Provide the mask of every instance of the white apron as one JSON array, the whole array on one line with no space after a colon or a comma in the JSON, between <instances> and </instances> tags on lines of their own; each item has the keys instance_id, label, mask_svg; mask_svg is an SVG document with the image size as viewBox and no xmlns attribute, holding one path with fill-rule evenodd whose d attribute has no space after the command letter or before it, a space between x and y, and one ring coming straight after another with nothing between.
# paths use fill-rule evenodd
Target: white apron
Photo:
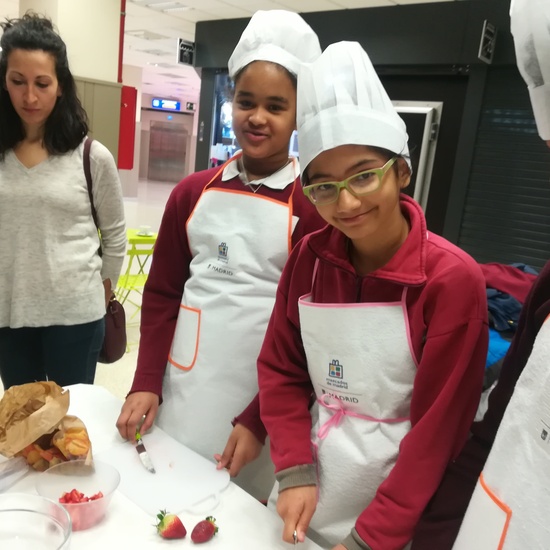
<instances>
[{"instance_id":1,"label":"white apron","mask_svg":"<svg viewBox=\"0 0 550 550\"><path fill-rule=\"evenodd\" d=\"M490 454L472 497L453 550L550 550L550 320L547 319L539 331L529 360L517 382L514 391L503 418Z\"/></svg>"},{"instance_id":2,"label":"white apron","mask_svg":"<svg viewBox=\"0 0 550 550\"><path fill-rule=\"evenodd\" d=\"M187 234L192 257L189 277L186 282L163 385L163 403L159 410L157 424L176 439L208 459L222 452L232 429L231 420L245 408L258 391L256 363L274 302L278 283L291 246L292 220L292 197L288 205L259 195L231 190L226 191L209 187L224 169L225 164L205 188L187 222ZM274 481L274 471L269 454L269 445L265 445L260 458L249 465L235 478L235 482L254 496L265 500Z\"/></svg>"},{"instance_id":3,"label":"white apron","mask_svg":"<svg viewBox=\"0 0 550 550\"><path fill-rule=\"evenodd\" d=\"M308 369L318 401L318 418L312 426L312 441L317 459L319 498L310 526L316 533L310 536L320 544L330 548L345 538L354 526L357 518L372 500L381 482L388 476L396 461L400 442L410 429L410 403L417 367L409 343L405 287L400 303L382 303L323 304L311 302L311 294L301 297L299 304L301 332L308 363Z\"/></svg>"}]
</instances>

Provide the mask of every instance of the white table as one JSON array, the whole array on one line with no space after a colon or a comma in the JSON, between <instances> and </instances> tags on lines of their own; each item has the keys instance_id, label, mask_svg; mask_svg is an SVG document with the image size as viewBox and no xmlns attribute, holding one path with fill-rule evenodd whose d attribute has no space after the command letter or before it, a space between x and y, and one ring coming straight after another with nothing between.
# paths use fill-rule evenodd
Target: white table
<instances>
[{"instance_id":1,"label":"white table","mask_svg":"<svg viewBox=\"0 0 550 550\"><path fill-rule=\"evenodd\" d=\"M220 532L205 546L205 550L288 550L293 546L281 541L282 523L279 517L232 482L221 494L220 502L215 508L200 516L183 513L179 514L189 534L183 541L167 541L158 536L154 527L155 518L149 515L118 491L114 495L105 518L100 524L88 530L73 532L71 548L77 550L127 548L131 549L166 548L173 545L179 548L194 548L189 535L194 525L207 515L214 515ZM122 403L103 387L78 384L69 387L71 394L71 404L69 412L82 419L88 430L94 454L106 450L122 442L115 425ZM11 492L35 493L35 477L39 473L31 472L7 490ZM299 546L301 550L321 550L319 546L309 540Z\"/></svg>"}]
</instances>

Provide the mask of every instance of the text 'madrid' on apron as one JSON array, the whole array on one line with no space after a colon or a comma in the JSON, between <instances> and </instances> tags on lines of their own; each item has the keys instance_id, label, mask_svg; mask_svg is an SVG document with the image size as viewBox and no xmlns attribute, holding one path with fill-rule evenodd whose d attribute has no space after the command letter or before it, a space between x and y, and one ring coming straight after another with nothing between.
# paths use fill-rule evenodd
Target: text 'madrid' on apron
<instances>
[{"instance_id":1,"label":"text 'madrid' on apron","mask_svg":"<svg viewBox=\"0 0 550 550\"><path fill-rule=\"evenodd\" d=\"M185 285L163 385L164 401L159 410L158 425L176 439L208 459L222 452L232 429L231 420L243 411L258 391L257 360L274 303L277 286L291 247L292 219L292 194L288 204L256 194L212 187L225 167L227 162L206 186L187 222L187 235L192 257L189 277ZM274 481L274 469L269 456L269 445L265 445L260 458L243 469L235 479L237 484L258 498L266 498Z\"/></svg>"},{"instance_id":2,"label":"text 'madrid' on apron","mask_svg":"<svg viewBox=\"0 0 550 550\"><path fill-rule=\"evenodd\" d=\"M312 443L317 459L319 499L310 527L319 535L318 542L332 547L346 537L355 524L357 518L372 500L380 484L388 476L396 461L400 442L410 429L410 404L417 365L410 346L405 286L400 303L357 303L343 304L313 303L310 294L303 296L299 302L301 332L307 358L308 368L318 403L318 419L314 419L312 430Z\"/></svg>"},{"instance_id":3,"label":"text 'madrid' on apron","mask_svg":"<svg viewBox=\"0 0 550 550\"><path fill-rule=\"evenodd\" d=\"M550 318L547 318L538 334L528 361L515 386L514 392L502 420L491 451L473 494L453 550L550 550L550 522L549 518L550 502Z\"/></svg>"}]
</instances>

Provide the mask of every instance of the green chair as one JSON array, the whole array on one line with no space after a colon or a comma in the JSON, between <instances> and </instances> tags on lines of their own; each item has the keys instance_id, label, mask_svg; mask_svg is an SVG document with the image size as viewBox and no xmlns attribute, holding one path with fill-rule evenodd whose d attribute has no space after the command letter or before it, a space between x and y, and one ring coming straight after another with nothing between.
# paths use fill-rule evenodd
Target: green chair
<instances>
[{"instance_id":1,"label":"green chair","mask_svg":"<svg viewBox=\"0 0 550 550\"><path fill-rule=\"evenodd\" d=\"M135 309L127 319L127 325L141 311L141 301L143 289L147 280L148 274L146 270L147 265L153 253L156 236L147 238L147 242L135 236L135 230L128 230L129 249L127 250L128 262L125 272L120 275L115 293L119 302L124 305L128 315L128 305L132 305Z\"/></svg>"}]
</instances>

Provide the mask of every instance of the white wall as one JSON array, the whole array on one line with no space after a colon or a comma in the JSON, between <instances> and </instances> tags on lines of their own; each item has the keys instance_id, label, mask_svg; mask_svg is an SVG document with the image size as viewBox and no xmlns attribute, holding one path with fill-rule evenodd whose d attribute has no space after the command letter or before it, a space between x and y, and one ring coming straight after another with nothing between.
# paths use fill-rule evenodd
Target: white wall
<instances>
[{"instance_id":1,"label":"white wall","mask_svg":"<svg viewBox=\"0 0 550 550\"><path fill-rule=\"evenodd\" d=\"M141 119L141 114L142 96L141 92L142 78L143 69L141 67L129 65L123 65L122 76L123 83L125 86L129 86L133 87L137 89L136 114L136 122L139 122Z\"/></svg>"},{"instance_id":2,"label":"white wall","mask_svg":"<svg viewBox=\"0 0 550 550\"><path fill-rule=\"evenodd\" d=\"M124 85L133 87L137 89L136 108L136 121L134 151L134 162L132 170L119 170L123 191L124 197L137 197L138 193L138 184L140 172L141 133L141 96L142 68L129 65L123 65L122 76Z\"/></svg>"},{"instance_id":3,"label":"white wall","mask_svg":"<svg viewBox=\"0 0 550 550\"><path fill-rule=\"evenodd\" d=\"M93 79L116 83L118 79L118 70L120 23L120 0L20 0L19 9L21 15L30 9L41 14L45 14L51 18L67 46L70 67L73 75L88 79Z\"/></svg>"}]
</instances>

